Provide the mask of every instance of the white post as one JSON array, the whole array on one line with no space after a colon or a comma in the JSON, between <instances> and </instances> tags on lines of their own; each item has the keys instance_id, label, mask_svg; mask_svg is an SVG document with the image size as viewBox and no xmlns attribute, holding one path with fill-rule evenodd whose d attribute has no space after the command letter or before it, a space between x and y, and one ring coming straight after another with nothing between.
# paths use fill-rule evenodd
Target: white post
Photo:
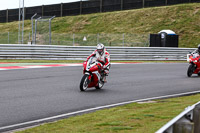
<instances>
[{"instance_id":1,"label":"white post","mask_svg":"<svg viewBox=\"0 0 200 133\"><path fill-rule=\"evenodd\" d=\"M49 45L51 45L51 18L49 21Z\"/></svg>"},{"instance_id":2,"label":"white post","mask_svg":"<svg viewBox=\"0 0 200 133\"><path fill-rule=\"evenodd\" d=\"M20 4L20 0L19 1L19 25L18 29L19 27L18 32L18 42L20 45L20 37L21 29L20 31L21 27L20 24L21 26L20 20L21 22L21 13L20 9L21 11L20 7L21 9Z\"/></svg>"},{"instance_id":3,"label":"white post","mask_svg":"<svg viewBox=\"0 0 200 133\"><path fill-rule=\"evenodd\" d=\"M99 42L99 32L97 35L97 45Z\"/></svg>"},{"instance_id":4,"label":"white post","mask_svg":"<svg viewBox=\"0 0 200 133\"><path fill-rule=\"evenodd\" d=\"M125 35L123 32L123 46L124 48L124 43Z\"/></svg>"},{"instance_id":5,"label":"white post","mask_svg":"<svg viewBox=\"0 0 200 133\"><path fill-rule=\"evenodd\" d=\"M37 18L35 21L35 33L34 44L36 44L36 39L37 27Z\"/></svg>"},{"instance_id":6,"label":"white post","mask_svg":"<svg viewBox=\"0 0 200 133\"><path fill-rule=\"evenodd\" d=\"M25 15L24 10L24 0L22 1L23 0L19 0L19 25L18 38L18 43L22 43L23 45L24 28L24 19ZM22 37L20 41L20 33ZM21 28L22 25L22 30ZM21 18L22 15L22 19ZM20 21L22 20L22 22Z\"/></svg>"},{"instance_id":7,"label":"white post","mask_svg":"<svg viewBox=\"0 0 200 133\"><path fill-rule=\"evenodd\" d=\"M30 40L30 36L31 36L29 31L29 42Z\"/></svg>"},{"instance_id":8,"label":"white post","mask_svg":"<svg viewBox=\"0 0 200 133\"><path fill-rule=\"evenodd\" d=\"M9 31L8 33L8 45L9 43Z\"/></svg>"},{"instance_id":9,"label":"white post","mask_svg":"<svg viewBox=\"0 0 200 133\"><path fill-rule=\"evenodd\" d=\"M23 7L22 20L23 20L22 25L22 43L23 45L23 41L24 31L24 15L25 17L24 10L24 0L23 1Z\"/></svg>"},{"instance_id":10,"label":"white post","mask_svg":"<svg viewBox=\"0 0 200 133\"><path fill-rule=\"evenodd\" d=\"M73 34L73 47L75 44L75 34Z\"/></svg>"},{"instance_id":11,"label":"white post","mask_svg":"<svg viewBox=\"0 0 200 133\"><path fill-rule=\"evenodd\" d=\"M31 18L32 30L32 44L34 41L34 30L33 32L34 27L33 20L34 18L37 14L38 13L34 14Z\"/></svg>"},{"instance_id":12,"label":"white post","mask_svg":"<svg viewBox=\"0 0 200 133\"><path fill-rule=\"evenodd\" d=\"M49 21L49 43L51 46L51 38L52 40L51 35L51 22L53 18L54 20L55 16L54 16L50 18Z\"/></svg>"}]
</instances>

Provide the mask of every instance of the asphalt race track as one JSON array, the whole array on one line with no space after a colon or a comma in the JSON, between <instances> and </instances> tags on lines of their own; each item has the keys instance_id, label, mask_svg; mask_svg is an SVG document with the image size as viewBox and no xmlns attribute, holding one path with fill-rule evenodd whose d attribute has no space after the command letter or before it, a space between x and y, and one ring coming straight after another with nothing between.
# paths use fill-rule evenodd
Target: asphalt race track
<instances>
[{"instance_id":1,"label":"asphalt race track","mask_svg":"<svg viewBox=\"0 0 200 133\"><path fill-rule=\"evenodd\" d=\"M85 92L80 92L79 87L80 81L82 77L82 66L70 67L62 67L46 68L30 69L12 70L0 71L0 128L11 125L30 121L49 117L71 112L95 107L133 100L148 98L167 95L195 91L200 91L199 77L195 75L190 78L187 77L186 72L188 67L188 63L144 63L142 64L128 64L112 65L111 67L110 74L107 80L109 82L100 90L90 89Z\"/></svg>"}]
</instances>

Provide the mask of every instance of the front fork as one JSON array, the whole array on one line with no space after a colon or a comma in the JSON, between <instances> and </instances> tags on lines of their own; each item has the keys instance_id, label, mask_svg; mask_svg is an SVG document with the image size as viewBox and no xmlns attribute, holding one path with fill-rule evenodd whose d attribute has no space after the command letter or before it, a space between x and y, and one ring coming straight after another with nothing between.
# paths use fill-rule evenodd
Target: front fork
<instances>
[{"instance_id":1,"label":"front fork","mask_svg":"<svg viewBox=\"0 0 200 133\"><path fill-rule=\"evenodd\" d=\"M197 65L195 63L191 62L189 63L194 66L195 70L197 67Z\"/></svg>"},{"instance_id":2,"label":"front fork","mask_svg":"<svg viewBox=\"0 0 200 133\"><path fill-rule=\"evenodd\" d=\"M195 63L191 62L190 61L190 65L192 65L193 66L191 71L193 72L191 73L194 73L197 67L197 65Z\"/></svg>"},{"instance_id":3,"label":"front fork","mask_svg":"<svg viewBox=\"0 0 200 133\"><path fill-rule=\"evenodd\" d=\"M83 73L88 75L88 79L89 83L91 83L93 78L92 74L88 72L84 71L83 72Z\"/></svg>"}]
</instances>

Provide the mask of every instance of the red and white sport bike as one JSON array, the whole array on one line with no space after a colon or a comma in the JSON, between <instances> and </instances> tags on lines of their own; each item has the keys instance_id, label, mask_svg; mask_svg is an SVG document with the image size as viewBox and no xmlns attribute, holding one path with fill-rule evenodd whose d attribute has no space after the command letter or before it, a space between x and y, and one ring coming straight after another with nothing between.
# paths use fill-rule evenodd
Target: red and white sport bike
<instances>
[{"instance_id":1,"label":"red and white sport bike","mask_svg":"<svg viewBox=\"0 0 200 133\"><path fill-rule=\"evenodd\" d=\"M102 69L103 65L99 62L97 61L95 57L91 57L88 61L83 62L83 68L84 66L83 74L84 74L81 80L80 85L80 90L83 91L87 90L87 88L90 88L95 87L97 89L101 89L104 85L103 76L102 71L104 70Z\"/></svg>"},{"instance_id":2,"label":"red and white sport bike","mask_svg":"<svg viewBox=\"0 0 200 133\"><path fill-rule=\"evenodd\" d=\"M188 54L187 56L187 60L190 64L188 68L187 75L189 77L191 77L192 74L198 74L199 77L200 75L200 58L199 54Z\"/></svg>"}]
</instances>

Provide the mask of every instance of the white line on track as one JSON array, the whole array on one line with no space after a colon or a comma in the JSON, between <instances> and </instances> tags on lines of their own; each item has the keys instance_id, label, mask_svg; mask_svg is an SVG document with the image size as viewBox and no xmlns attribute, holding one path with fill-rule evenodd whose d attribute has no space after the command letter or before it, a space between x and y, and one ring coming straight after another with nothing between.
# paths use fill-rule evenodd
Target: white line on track
<instances>
[{"instance_id":1,"label":"white line on track","mask_svg":"<svg viewBox=\"0 0 200 133\"><path fill-rule=\"evenodd\" d=\"M149 98L141 99L130 101L124 102L113 104L102 106L92 108L78 111L73 112L59 115L46 118L35 120L27 122L17 124L1 127L0 126L0 130L4 130L13 128L22 127L27 125L31 125L31 124L33 125L37 123L42 123L50 121L56 119L67 117L78 114L85 113L93 111L102 109L106 108L110 108L113 107L127 104L132 103L146 101L158 99L160 99L174 97L182 96L186 95L190 95L200 93L200 89L199 91L195 91L182 93L177 94L169 95L162 96Z\"/></svg>"}]
</instances>

